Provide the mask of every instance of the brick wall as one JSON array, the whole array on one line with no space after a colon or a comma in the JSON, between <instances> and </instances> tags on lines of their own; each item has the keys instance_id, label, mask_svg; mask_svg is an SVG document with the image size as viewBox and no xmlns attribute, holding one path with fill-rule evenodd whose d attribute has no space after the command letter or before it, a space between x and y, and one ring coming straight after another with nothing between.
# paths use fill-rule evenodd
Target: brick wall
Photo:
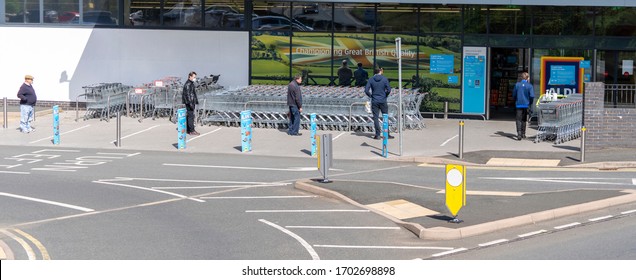
<instances>
[{"instance_id":1,"label":"brick wall","mask_svg":"<svg viewBox=\"0 0 636 280\"><path fill-rule=\"evenodd\" d=\"M36 105L36 109L40 110L51 109L54 105L58 105L62 110L75 110L76 106L76 102L72 101L54 101L38 100ZM19 107L19 99L7 99L7 105L13 107ZM79 102L78 105L79 109L87 108L85 102ZM2 100L0 100L0 108L2 105Z\"/></svg>"},{"instance_id":2,"label":"brick wall","mask_svg":"<svg viewBox=\"0 0 636 280\"><path fill-rule=\"evenodd\" d=\"M618 148L636 148L636 109L631 108L604 108L604 82L585 83L585 101L584 124L587 129L586 140L586 148L591 149Z\"/></svg>"}]
</instances>

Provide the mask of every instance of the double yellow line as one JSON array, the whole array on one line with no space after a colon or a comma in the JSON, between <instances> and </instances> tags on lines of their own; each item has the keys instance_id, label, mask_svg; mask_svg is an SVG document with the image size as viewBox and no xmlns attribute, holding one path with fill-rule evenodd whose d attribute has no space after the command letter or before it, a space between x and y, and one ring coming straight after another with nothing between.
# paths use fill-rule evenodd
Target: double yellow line
<instances>
[{"instance_id":1,"label":"double yellow line","mask_svg":"<svg viewBox=\"0 0 636 280\"><path fill-rule=\"evenodd\" d=\"M39 252L43 260L51 260L48 252L41 242L35 238L31 235L19 229L0 229L0 233L5 235L11 238L21 245L24 249L27 255L29 260L37 260L37 256L36 252L33 248L29 243L29 242L35 246Z\"/></svg>"}]
</instances>

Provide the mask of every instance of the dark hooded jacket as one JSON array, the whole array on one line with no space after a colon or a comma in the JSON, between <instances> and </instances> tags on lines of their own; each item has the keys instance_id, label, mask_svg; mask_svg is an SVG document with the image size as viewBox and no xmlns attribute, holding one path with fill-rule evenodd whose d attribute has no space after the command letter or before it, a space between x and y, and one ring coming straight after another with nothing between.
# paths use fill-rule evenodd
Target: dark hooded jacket
<instances>
[{"instance_id":1,"label":"dark hooded jacket","mask_svg":"<svg viewBox=\"0 0 636 280\"><path fill-rule=\"evenodd\" d=\"M390 94L391 90L388 79L382 75L376 74L368 81L365 87L365 94L371 98L372 103L386 103L388 95Z\"/></svg>"}]
</instances>

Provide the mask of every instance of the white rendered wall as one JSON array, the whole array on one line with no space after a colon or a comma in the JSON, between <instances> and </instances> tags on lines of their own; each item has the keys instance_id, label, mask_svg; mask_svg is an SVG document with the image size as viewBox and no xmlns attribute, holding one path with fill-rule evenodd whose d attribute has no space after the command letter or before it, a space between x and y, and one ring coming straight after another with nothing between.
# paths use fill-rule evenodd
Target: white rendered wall
<instances>
[{"instance_id":1,"label":"white rendered wall","mask_svg":"<svg viewBox=\"0 0 636 280\"><path fill-rule=\"evenodd\" d=\"M56 27L0 27L0 37L3 41L0 45L0 98L17 99L16 94L24 79L24 75L29 74L35 76L34 85L39 100L56 101L74 101L77 96L83 93L83 86L104 82L119 82L127 85L136 86L169 76L181 77L183 83L190 71L196 71L200 77L212 74L222 74L219 83L227 88L247 85L249 74L249 32L217 31L193 31L104 29Z\"/></svg>"}]
</instances>

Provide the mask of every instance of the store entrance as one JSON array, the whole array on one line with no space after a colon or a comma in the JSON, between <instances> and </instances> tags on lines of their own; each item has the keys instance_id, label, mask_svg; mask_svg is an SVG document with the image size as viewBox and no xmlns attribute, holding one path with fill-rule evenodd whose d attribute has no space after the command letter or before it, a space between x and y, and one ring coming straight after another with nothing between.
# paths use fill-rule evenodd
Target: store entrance
<instances>
[{"instance_id":1,"label":"store entrance","mask_svg":"<svg viewBox=\"0 0 636 280\"><path fill-rule=\"evenodd\" d=\"M515 119L515 105L512 96L512 92L517 81L518 75L522 72L528 72L529 66L529 49L507 48L490 48L490 98L489 102L490 110L490 119Z\"/></svg>"}]
</instances>

